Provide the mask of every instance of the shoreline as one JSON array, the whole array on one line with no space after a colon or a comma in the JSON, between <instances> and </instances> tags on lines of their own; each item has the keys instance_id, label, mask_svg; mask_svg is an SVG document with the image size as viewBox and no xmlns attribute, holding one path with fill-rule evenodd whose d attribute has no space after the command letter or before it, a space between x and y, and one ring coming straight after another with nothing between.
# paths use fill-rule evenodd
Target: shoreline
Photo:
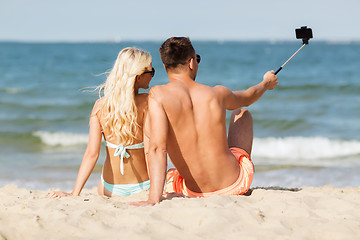
<instances>
[{"instance_id":1,"label":"shoreline","mask_svg":"<svg viewBox=\"0 0 360 240\"><path fill-rule=\"evenodd\" d=\"M117 239L121 238L132 239L205 239L225 239L229 240L243 238L248 239L356 239L360 234L360 187L354 188L350 187L338 188L332 186L316 187L303 187L299 189L281 188L283 187L252 188L248 196L217 196L206 198L165 198L161 203L151 207L131 207L128 202L147 200L148 191L126 197L119 197L111 198L100 196L96 193L96 188L84 189L79 197L70 197L58 199L50 199L46 197L47 193L58 189L50 189L46 191L20 188L14 185L6 185L0 189L0 239Z\"/></svg>"}]
</instances>

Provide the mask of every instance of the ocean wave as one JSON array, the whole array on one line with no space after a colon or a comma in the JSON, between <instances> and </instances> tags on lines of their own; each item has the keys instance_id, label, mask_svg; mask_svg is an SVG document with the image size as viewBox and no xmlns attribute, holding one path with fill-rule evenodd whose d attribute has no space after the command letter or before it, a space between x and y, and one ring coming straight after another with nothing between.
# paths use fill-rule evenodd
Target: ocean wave
<instances>
[{"instance_id":1,"label":"ocean wave","mask_svg":"<svg viewBox=\"0 0 360 240\"><path fill-rule=\"evenodd\" d=\"M82 145L87 144L88 140L88 134L69 133L65 132L53 132L41 131L37 131L33 133L34 136L39 137L44 144L52 146L63 146Z\"/></svg>"},{"instance_id":2,"label":"ocean wave","mask_svg":"<svg viewBox=\"0 0 360 240\"><path fill-rule=\"evenodd\" d=\"M254 158L280 159L289 160L287 161L300 160L331 159L360 155L360 141L356 140L350 140L330 139L323 137L287 137L283 138L254 138L253 149L252 154Z\"/></svg>"},{"instance_id":3,"label":"ocean wave","mask_svg":"<svg viewBox=\"0 0 360 240\"><path fill-rule=\"evenodd\" d=\"M66 100L58 100L48 101L48 99L41 99L41 100L33 98L34 99L22 98L20 97L16 99L3 99L0 103L10 109L19 110L19 109L39 111L45 111L50 110L57 109L61 111L77 110L85 110L90 111L93 104L94 103L87 100L83 101L73 99L72 101Z\"/></svg>"},{"instance_id":4,"label":"ocean wave","mask_svg":"<svg viewBox=\"0 0 360 240\"><path fill-rule=\"evenodd\" d=\"M340 93L351 94L360 93L360 86L356 83L349 83L339 84L327 85L322 83L316 84L317 83L299 84L291 84L286 84L280 85L275 88L279 91L296 91L298 92L311 90L309 91L320 91L323 93L327 93L332 91L337 93L342 92Z\"/></svg>"},{"instance_id":5,"label":"ocean wave","mask_svg":"<svg viewBox=\"0 0 360 240\"><path fill-rule=\"evenodd\" d=\"M331 139L323 137L295 137L275 138L269 137L271 138L255 138L254 141L252 154L254 158L277 159L282 159L291 161L296 160L332 159L343 157L348 157L360 155L360 140L351 140ZM40 139L41 142L47 145L54 146L60 146L83 145L87 144L89 135L76 133L62 132L37 131L32 134Z\"/></svg>"},{"instance_id":6,"label":"ocean wave","mask_svg":"<svg viewBox=\"0 0 360 240\"><path fill-rule=\"evenodd\" d=\"M24 92L24 89L16 88L1 88L0 91L2 93L13 94L15 94L19 93Z\"/></svg>"},{"instance_id":7,"label":"ocean wave","mask_svg":"<svg viewBox=\"0 0 360 240\"><path fill-rule=\"evenodd\" d=\"M253 158L281 160L281 159L290 161L299 160L331 159L342 157L348 157L360 155L360 140L349 140L331 139L323 137L295 137L275 138L269 137L271 138L255 138L254 140L252 154ZM61 132L35 131L32 135L40 138L42 143L51 146L61 146L84 145L88 143L88 134Z\"/></svg>"}]
</instances>

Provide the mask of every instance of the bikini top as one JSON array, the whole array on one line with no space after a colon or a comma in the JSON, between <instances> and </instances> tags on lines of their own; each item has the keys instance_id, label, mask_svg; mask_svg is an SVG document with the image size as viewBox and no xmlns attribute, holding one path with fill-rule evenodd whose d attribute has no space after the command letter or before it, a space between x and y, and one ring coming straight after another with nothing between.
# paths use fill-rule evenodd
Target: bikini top
<instances>
[{"instance_id":1,"label":"bikini top","mask_svg":"<svg viewBox=\"0 0 360 240\"><path fill-rule=\"evenodd\" d=\"M136 144L127 146L123 146L122 144L116 145L109 142L105 141L107 147L113 148L116 149L114 153L114 156L120 156L120 171L123 176L124 174L123 163L123 159L124 157L129 158L130 156L130 154L125 150L130 149L139 149L144 148L144 142Z\"/></svg>"}]
</instances>

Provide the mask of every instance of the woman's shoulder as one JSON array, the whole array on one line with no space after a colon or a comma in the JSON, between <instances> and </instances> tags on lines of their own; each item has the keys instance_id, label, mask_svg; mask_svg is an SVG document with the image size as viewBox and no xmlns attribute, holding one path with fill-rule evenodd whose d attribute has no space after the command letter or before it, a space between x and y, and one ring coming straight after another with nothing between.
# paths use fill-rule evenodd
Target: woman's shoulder
<instances>
[{"instance_id":1,"label":"woman's shoulder","mask_svg":"<svg viewBox=\"0 0 360 240\"><path fill-rule=\"evenodd\" d=\"M149 94L147 93L143 93L139 94L135 97L137 98L145 100L147 100Z\"/></svg>"},{"instance_id":2,"label":"woman's shoulder","mask_svg":"<svg viewBox=\"0 0 360 240\"><path fill-rule=\"evenodd\" d=\"M148 94L146 93L141 93L143 94L138 94L135 98L136 104L138 107L143 106L147 106L148 98Z\"/></svg>"},{"instance_id":3,"label":"woman's shoulder","mask_svg":"<svg viewBox=\"0 0 360 240\"><path fill-rule=\"evenodd\" d=\"M101 107L103 104L105 100L103 97L98 99L97 99L94 104L94 108L96 106L97 107Z\"/></svg>"},{"instance_id":4,"label":"woman's shoulder","mask_svg":"<svg viewBox=\"0 0 360 240\"><path fill-rule=\"evenodd\" d=\"M146 113L148 109L148 95L147 93L143 93L136 96L136 104L138 111L139 116L138 121L142 122Z\"/></svg>"},{"instance_id":5,"label":"woman's shoulder","mask_svg":"<svg viewBox=\"0 0 360 240\"><path fill-rule=\"evenodd\" d=\"M101 98L95 101L91 115L96 115L102 107L104 103L104 100L105 99Z\"/></svg>"}]
</instances>

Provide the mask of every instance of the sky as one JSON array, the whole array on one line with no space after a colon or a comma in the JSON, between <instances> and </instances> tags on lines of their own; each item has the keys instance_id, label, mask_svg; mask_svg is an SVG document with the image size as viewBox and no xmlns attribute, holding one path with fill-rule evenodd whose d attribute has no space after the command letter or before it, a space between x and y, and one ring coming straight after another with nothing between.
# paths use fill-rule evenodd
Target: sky
<instances>
[{"instance_id":1,"label":"sky","mask_svg":"<svg viewBox=\"0 0 360 240\"><path fill-rule=\"evenodd\" d=\"M234 40L268 40L272 41L283 40L295 40L294 29L303 26L307 26L313 29L314 39L330 41L360 41L360 0L304 0L300 1L286 0L253 0L249 1L239 0L184 0L180 1L162 0L130 0L126 1L120 0L57 0L0 0L0 41L70 42L95 41L123 41L127 40L144 41L152 40L160 41L172 36L186 36L194 40L215 40L219 41Z\"/></svg>"}]
</instances>

